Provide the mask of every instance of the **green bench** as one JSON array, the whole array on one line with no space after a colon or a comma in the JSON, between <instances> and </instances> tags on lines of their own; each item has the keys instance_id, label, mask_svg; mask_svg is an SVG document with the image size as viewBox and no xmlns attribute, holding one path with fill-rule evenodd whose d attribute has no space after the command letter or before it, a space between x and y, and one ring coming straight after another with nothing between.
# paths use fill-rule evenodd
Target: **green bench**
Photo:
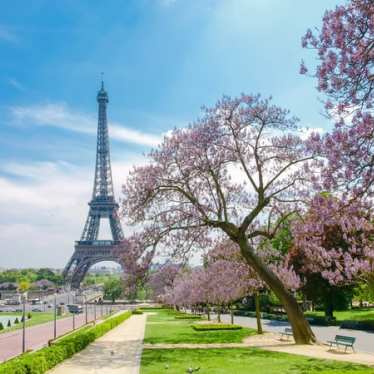
<instances>
[{"instance_id":1,"label":"green bench","mask_svg":"<svg viewBox=\"0 0 374 374\"><path fill-rule=\"evenodd\" d=\"M348 347L350 347L354 352L354 348L353 346L355 342L356 338L354 337L338 335L336 335L334 340L328 342L330 345L330 350L334 344L338 349L340 345L345 347L345 353Z\"/></svg>"},{"instance_id":2,"label":"green bench","mask_svg":"<svg viewBox=\"0 0 374 374\"><path fill-rule=\"evenodd\" d=\"M282 333L281 331L281 340L283 336L287 336L287 339L290 339L288 338L293 336L293 333L292 328L290 328L286 327Z\"/></svg>"}]
</instances>

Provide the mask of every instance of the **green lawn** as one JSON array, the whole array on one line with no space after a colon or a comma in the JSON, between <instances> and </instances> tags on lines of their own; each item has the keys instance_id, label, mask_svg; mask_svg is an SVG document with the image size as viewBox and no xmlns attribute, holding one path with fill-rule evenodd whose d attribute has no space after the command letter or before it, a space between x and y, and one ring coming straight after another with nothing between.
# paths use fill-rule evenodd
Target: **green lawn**
<instances>
[{"instance_id":1,"label":"green lawn","mask_svg":"<svg viewBox=\"0 0 374 374\"><path fill-rule=\"evenodd\" d=\"M53 320L54 316L53 312L31 312L32 318L26 320L26 327L28 327L40 324L51 321ZM22 327L22 323L20 321L20 323L9 328L6 328L6 327L2 330L0 330L0 334L2 333L6 333L12 331L23 328ZM12 316L18 316L19 320L20 320L22 316L22 312L14 312L16 313L11 313ZM57 316L58 319L67 317L69 315L65 315L63 316ZM8 315L4 312L4 316Z\"/></svg>"},{"instance_id":2,"label":"green lawn","mask_svg":"<svg viewBox=\"0 0 374 374\"><path fill-rule=\"evenodd\" d=\"M352 309L354 310L340 311L334 311L334 316L336 320L340 322L345 320L368 321L373 320L374 322L374 309ZM308 317L324 317L324 312L322 311L316 311L314 312L310 312L304 313Z\"/></svg>"},{"instance_id":3,"label":"green lawn","mask_svg":"<svg viewBox=\"0 0 374 374\"><path fill-rule=\"evenodd\" d=\"M303 374L372 374L374 369L363 366L340 362L332 361L311 359L303 356L299 356L282 353L271 352L252 348L232 349L171 349L167 350L145 349L142 356L141 374L178 374L185 373L189 367L201 367L197 374L278 374L282 373Z\"/></svg>"},{"instance_id":4,"label":"green lawn","mask_svg":"<svg viewBox=\"0 0 374 374\"><path fill-rule=\"evenodd\" d=\"M144 342L153 344L162 343L176 344L181 343L240 343L245 337L256 334L255 330L247 328L232 331L228 330L220 331L221 330L209 331L197 331L192 328L192 325L197 321L191 320L175 319L175 316L180 314L173 311L162 309L157 310L152 310L153 315L148 315Z\"/></svg>"}]
</instances>

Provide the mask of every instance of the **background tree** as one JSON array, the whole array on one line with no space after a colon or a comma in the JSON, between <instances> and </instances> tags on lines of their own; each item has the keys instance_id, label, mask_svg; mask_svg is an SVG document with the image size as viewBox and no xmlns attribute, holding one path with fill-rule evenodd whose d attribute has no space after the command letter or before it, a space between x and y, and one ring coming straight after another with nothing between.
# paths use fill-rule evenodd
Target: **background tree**
<instances>
[{"instance_id":1,"label":"background tree","mask_svg":"<svg viewBox=\"0 0 374 374\"><path fill-rule=\"evenodd\" d=\"M324 305L326 317L332 318L334 307L346 305L352 297L354 285L364 276L374 271L374 252L373 248L374 228L369 211L357 201L348 205L343 201L328 195L317 195L314 200L308 213L293 225L294 245L289 253L290 261L301 276L304 284L302 290L309 298Z\"/></svg>"},{"instance_id":2,"label":"background tree","mask_svg":"<svg viewBox=\"0 0 374 374\"><path fill-rule=\"evenodd\" d=\"M104 298L111 300L115 304L115 300L119 298L122 294L123 290L122 285L122 281L119 279L114 278L107 280L104 284Z\"/></svg>"},{"instance_id":3,"label":"background tree","mask_svg":"<svg viewBox=\"0 0 374 374\"><path fill-rule=\"evenodd\" d=\"M30 282L29 282L25 280L20 282L19 281L18 288L19 292L23 293L24 292L25 292L30 289Z\"/></svg>"},{"instance_id":4,"label":"background tree","mask_svg":"<svg viewBox=\"0 0 374 374\"><path fill-rule=\"evenodd\" d=\"M122 279L123 283L123 289L126 295L132 300L136 299L138 291L141 288L146 284L150 268L150 266L154 256L155 250L154 246L150 243L146 232L136 233L127 239L121 242L118 250L121 257L121 261L124 267L125 271Z\"/></svg>"},{"instance_id":5,"label":"background tree","mask_svg":"<svg viewBox=\"0 0 374 374\"><path fill-rule=\"evenodd\" d=\"M173 287L174 281L178 274L181 270L183 266L179 264L168 261L161 265L155 265L156 269L151 273L148 280L147 285L151 290L153 298L157 299L163 296L167 291Z\"/></svg>"}]
</instances>

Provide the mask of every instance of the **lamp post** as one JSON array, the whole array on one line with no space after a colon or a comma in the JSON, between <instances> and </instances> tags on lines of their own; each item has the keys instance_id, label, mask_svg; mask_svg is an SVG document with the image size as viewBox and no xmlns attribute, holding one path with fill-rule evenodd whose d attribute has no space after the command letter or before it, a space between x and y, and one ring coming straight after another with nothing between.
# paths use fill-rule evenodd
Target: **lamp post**
<instances>
[{"instance_id":1,"label":"lamp post","mask_svg":"<svg viewBox=\"0 0 374 374\"><path fill-rule=\"evenodd\" d=\"M89 323L88 322L88 315L87 300L86 295L83 295L85 304L85 324Z\"/></svg>"},{"instance_id":2,"label":"lamp post","mask_svg":"<svg viewBox=\"0 0 374 374\"><path fill-rule=\"evenodd\" d=\"M23 305L22 310L23 312L22 317L22 352L24 353L26 350L26 339L25 335L26 327L26 302L27 294L25 291L22 296L22 303Z\"/></svg>"},{"instance_id":3,"label":"lamp post","mask_svg":"<svg viewBox=\"0 0 374 374\"><path fill-rule=\"evenodd\" d=\"M54 297L54 339L56 339L57 335L57 296L55 292Z\"/></svg>"}]
</instances>

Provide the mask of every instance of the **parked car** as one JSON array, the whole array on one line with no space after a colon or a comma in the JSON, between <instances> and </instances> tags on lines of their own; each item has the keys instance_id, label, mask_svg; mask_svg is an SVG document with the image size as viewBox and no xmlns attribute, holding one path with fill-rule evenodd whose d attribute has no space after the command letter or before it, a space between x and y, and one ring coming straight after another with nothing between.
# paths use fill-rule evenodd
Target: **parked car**
<instances>
[{"instance_id":1,"label":"parked car","mask_svg":"<svg viewBox=\"0 0 374 374\"><path fill-rule=\"evenodd\" d=\"M73 304L69 304L68 306L67 304L68 311L71 313L76 314L83 313L83 307L81 305Z\"/></svg>"},{"instance_id":2,"label":"parked car","mask_svg":"<svg viewBox=\"0 0 374 374\"><path fill-rule=\"evenodd\" d=\"M32 308L32 311L35 312L41 312L43 311L39 308Z\"/></svg>"}]
</instances>

